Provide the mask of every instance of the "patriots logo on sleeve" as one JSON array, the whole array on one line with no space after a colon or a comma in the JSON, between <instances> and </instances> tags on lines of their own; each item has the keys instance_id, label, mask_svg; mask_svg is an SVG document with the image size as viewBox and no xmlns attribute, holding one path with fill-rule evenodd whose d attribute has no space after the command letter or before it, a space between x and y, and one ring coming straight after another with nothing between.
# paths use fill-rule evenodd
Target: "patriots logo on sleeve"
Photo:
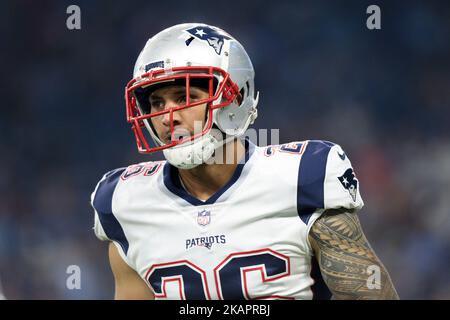
<instances>
[{"instance_id":1,"label":"patriots logo on sleeve","mask_svg":"<svg viewBox=\"0 0 450 320\"><path fill-rule=\"evenodd\" d=\"M231 38L222 34L211 28L204 26L194 27L185 31L194 36L186 41L186 45L189 45L191 41L195 38L200 40L205 41L213 48L218 55L222 54L221 53L224 42L224 40L230 40Z\"/></svg>"},{"instance_id":2,"label":"patriots logo on sleeve","mask_svg":"<svg viewBox=\"0 0 450 320\"><path fill-rule=\"evenodd\" d=\"M358 182L356 178L352 168L348 168L342 176L338 177L338 178L342 185L350 194L354 202L356 202L356 201Z\"/></svg>"}]
</instances>

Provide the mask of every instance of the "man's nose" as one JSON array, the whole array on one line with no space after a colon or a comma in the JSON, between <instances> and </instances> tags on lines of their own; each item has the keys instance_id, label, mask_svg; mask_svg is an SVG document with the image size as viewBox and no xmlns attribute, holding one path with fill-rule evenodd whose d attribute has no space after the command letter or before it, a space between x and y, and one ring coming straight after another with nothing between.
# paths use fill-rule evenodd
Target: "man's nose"
<instances>
[{"instance_id":1,"label":"man's nose","mask_svg":"<svg viewBox=\"0 0 450 320\"><path fill-rule=\"evenodd\" d=\"M170 127L170 124L171 112L168 112L162 115L162 124L165 126ZM180 116L180 112L178 111L174 111L176 112L172 112L173 116L173 124L174 126L179 124L181 119ZM165 105L165 109L166 111L170 111L171 108L175 108L179 106L178 104L177 104L173 101L167 101Z\"/></svg>"}]
</instances>

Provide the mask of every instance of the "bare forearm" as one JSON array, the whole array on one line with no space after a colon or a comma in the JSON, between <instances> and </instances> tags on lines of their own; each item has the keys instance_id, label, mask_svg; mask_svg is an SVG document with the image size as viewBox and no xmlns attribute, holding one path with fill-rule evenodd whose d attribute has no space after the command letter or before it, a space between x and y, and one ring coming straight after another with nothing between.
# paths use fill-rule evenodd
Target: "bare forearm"
<instances>
[{"instance_id":1,"label":"bare forearm","mask_svg":"<svg viewBox=\"0 0 450 320\"><path fill-rule=\"evenodd\" d=\"M362 230L358 218L354 213L336 213L326 214L316 221L311 230L310 240L316 255L325 282L332 292L335 299L398 299L398 296L387 271L370 246Z\"/></svg>"}]
</instances>

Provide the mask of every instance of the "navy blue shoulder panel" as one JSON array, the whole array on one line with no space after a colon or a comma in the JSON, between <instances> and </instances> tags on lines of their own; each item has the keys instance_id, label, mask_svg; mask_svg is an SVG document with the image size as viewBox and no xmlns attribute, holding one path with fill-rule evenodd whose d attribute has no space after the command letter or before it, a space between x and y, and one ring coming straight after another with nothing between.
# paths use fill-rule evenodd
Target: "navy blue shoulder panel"
<instances>
[{"instance_id":1,"label":"navy blue shoulder panel","mask_svg":"<svg viewBox=\"0 0 450 320\"><path fill-rule=\"evenodd\" d=\"M108 238L119 243L126 255L128 250L129 244L124 233L123 229L112 211L112 202L113 194L122 174L126 168L120 168L108 172L105 177L100 183L97 189L93 202L94 207L97 212L103 229Z\"/></svg>"},{"instance_id":2,"label":"navy blue shoulder panel","mask_svg":"<svg viewBox=\"0 0 450 320\"><path fill-rule=\"evenodd\" d=\"M297 192L297 211L299 216L304 223L308 224L309 219L316 209L324 207L324 184L328 155L330 150L335 144L327 141L317 140L310 140L301 158L298 175Z\"/></svg>"}]
</instances>

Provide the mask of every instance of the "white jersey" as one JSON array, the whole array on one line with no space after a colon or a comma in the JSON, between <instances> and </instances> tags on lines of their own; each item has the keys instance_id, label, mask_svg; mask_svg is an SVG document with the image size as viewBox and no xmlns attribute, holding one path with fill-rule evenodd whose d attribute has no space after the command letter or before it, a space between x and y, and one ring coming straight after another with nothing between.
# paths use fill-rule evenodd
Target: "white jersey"
<instances>
[{"instance_id":1,"label":"white jersey","mask_svg":"<svg viewBox=\"0 0 450 320\"><path fill-rule=\"evenodd\" d=\"M165 161L143 163L107 172L97 186L91 199L95 212L95 233L99 239L113 241L125 262L139 274L155 294L156 299L312 299L314 280L312 276L313 254L308 239L308 233L315 220L327 209L344 209L350 212L356 211L363 206L358 183L349 160L339 145L326 141L310 140L261 148L246 141L246 159L237 168L230 181L207 201L201 201L187 193L180 183L177 169Z\"/></svg>"}]
</instances>

